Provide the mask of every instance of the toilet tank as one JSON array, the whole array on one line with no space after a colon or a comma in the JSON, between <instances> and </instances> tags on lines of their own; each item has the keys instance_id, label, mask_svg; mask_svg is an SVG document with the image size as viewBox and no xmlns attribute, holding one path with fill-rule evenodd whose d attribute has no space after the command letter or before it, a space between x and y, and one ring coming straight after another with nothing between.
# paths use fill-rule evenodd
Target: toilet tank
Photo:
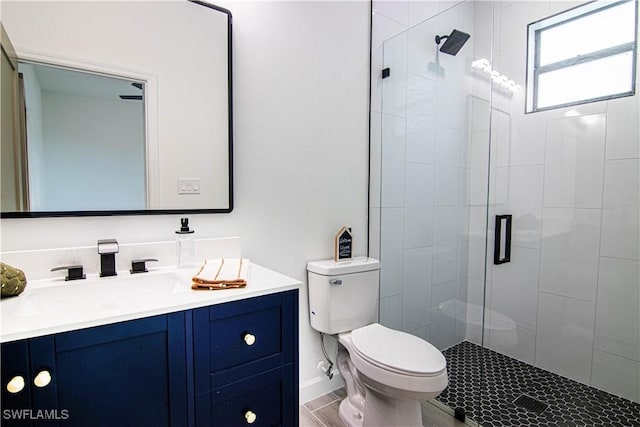
<instances>
[{"instance_id":1,"label":"toilet tank","mask_svg":"<svg viewBox=\"0 0 640 427\"><path fill-rule=\"evenodd\" d=\"M378 260L366 257L360 257L347 261L337 262L333 260L312 261L307 264L308 276L310 323L315 330L329 334L335 334L349 331L376 322L378 311L377 305L379 290L379 272L380 264Z\"/></svg>"}]
</instances>

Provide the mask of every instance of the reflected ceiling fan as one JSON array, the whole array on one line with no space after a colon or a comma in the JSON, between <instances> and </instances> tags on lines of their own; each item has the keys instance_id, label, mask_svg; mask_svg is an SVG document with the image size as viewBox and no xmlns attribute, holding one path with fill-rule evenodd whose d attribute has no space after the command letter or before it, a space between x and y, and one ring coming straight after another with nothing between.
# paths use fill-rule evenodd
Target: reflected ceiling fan
<instances>
[{"instance_id":1,"label":"reflected ceiling fan","mask_svg":"<svg viewBox=\"0 0 640 427\"><path fill-rule=\"evenodd\" d=\"M143 95L119 95L119 97L123 100L137 100L142 101L143 99ZM131 85L138 89L142 91L143 89L143 83L132 82Z\"/></svg>"}]
</instances>

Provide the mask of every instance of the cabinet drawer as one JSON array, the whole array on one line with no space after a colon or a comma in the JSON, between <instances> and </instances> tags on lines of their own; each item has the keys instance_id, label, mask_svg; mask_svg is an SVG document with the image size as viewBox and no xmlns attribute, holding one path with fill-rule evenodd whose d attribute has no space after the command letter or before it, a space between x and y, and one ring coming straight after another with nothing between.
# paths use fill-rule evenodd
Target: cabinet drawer
<instances>
[{"instance_id":1,"label":"cabinet drawer","mask_svg":"<svg viewBox=\"0 0 640 427\"><path fill-rule=\"evenodd\" d=\"M223 387L202 395L199 400L204 405L208 405L210 411L199 412L201 416L206 414L208 419L199 418L196 424L198 426L220 426L220 427L249 425L254 426L297 426L297 418L298 414L297 401L291 393L294 386L293 364L286 367L275 369Z\"/></svg>"},{"instance_id":2,"label":"cabinet drawer","mask_svg":"<svg viewBox=\"0 0 640 427\"><path fill-rule=\"evenodd\" d=\"M239 380L291 363L297 355L297 291L289 291L195 310L193 318L196 386L196 393L202 393Z\"/></svg>"},{"instance_id":3,"label":"cabinet drawer","mask_svg":"<svg viewBox=\"0 0 640 427\"><path fill-rule=\"evenodd\" d=\"M280 304L260 310L219 319L212 326L210 330L210 366L212 371L218 371L266 357L282 353L282 344L281 333L283 318Z\"/></svg>"}]
</instances>

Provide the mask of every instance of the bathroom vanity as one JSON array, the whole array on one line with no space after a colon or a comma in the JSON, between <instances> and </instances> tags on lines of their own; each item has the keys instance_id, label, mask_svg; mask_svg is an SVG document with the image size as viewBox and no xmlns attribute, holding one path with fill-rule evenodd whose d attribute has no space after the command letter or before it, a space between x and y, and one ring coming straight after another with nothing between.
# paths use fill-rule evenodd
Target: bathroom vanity
<instances>
[{"instance_id":1,"label":"bathroom vanity","mask_svg":"<svg viewBox=\"0 0 640 427\"><path fill-rule=\"evenodd\" d=\"M236 426L246 424L296 426L298 421L298 282L252 263L248 288L219 291L192 291L188 274L177 270L113 278L87 280L70 284L60 280L31 284L21 296L2 301L2 425L122 426Z\"/></svg>"}]
</instances>

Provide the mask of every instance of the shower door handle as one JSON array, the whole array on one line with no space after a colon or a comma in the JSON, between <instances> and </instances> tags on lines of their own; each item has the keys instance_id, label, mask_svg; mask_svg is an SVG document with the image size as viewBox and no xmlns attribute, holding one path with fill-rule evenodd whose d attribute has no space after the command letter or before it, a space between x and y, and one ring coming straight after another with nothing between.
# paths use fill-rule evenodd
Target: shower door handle
<instances>
[{"instance_id":1,"label":"shower door handle","mask_svg":"<svg viewBox=\"0 0 640 427\"><path fill-rule=\"evenodd\" d=\"M510 262L511 244L512 215L496 215L495 220L495 229L494 252L494 263L496 265Z\"/></svg>"}]
</instances>

